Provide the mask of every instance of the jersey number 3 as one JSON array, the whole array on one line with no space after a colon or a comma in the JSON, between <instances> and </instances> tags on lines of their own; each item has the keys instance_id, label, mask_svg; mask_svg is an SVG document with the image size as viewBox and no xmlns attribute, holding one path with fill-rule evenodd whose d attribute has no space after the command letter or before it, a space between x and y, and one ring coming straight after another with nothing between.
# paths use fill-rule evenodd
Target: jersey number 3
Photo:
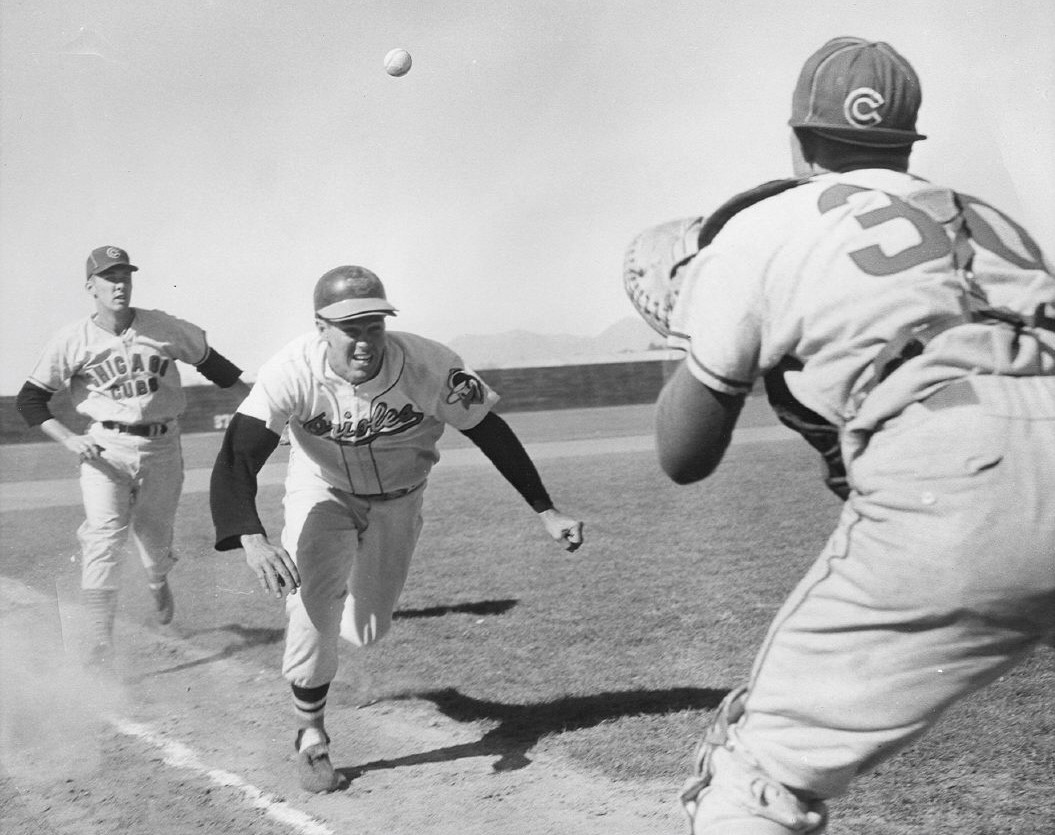
<instances>
[{"instance_id":1,"label":"jersey number 3","mask_svg":"<svg viewBox=\"0 0 1055 835\"><path fill-rule=\"evenodd\" d=\"M888 256L877 244L850 252L850 257L863 272L876 276L894 275L952 252L952 243L943 226L920 209L893 195L887 194L889 205L854 216L863 229L868 229L897 219L909 221L919 236L921 242ZM958 194L969 237L977 244L1020 268L1039 270L1045 269L1040 249L1026 231L1007 216L974 197ZM847 203L851 194L869 190L843 183L827 189L818 200L818 207L822 213Z\"/></svg>"}]
</instances>

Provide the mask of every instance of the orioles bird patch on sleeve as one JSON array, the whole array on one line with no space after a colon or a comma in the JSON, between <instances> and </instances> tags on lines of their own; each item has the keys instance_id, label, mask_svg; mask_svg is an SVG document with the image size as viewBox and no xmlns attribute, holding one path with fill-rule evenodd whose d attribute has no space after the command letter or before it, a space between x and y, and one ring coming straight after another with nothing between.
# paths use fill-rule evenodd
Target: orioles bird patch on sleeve
<instances>
[{"instance_id":1,"label":"orioles bird patch on sleeve","mask_svg":"<svg viewBox=\"0 0 1055 835\"><path fill-rule=\"evenodd\" d=\"M467 409L472 405L485 402L483 382L477 377L463 369L455 368L450 370L447 380L448 393L446 399L447 404L453 404L459 402Z\"/></svg>"}]
</instances>

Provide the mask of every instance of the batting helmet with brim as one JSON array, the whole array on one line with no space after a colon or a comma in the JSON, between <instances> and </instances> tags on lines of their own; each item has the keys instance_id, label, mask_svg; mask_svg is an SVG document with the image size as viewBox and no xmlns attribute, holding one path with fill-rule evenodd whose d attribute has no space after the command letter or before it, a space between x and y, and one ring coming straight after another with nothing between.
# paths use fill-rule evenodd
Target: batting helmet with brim
<instances>
[{"instance_id":1,"label":"batting helmet with brim","mask_svg":"<svg viewBox=\"0 0 1055 835\"><path fill-rule=\"evenodd\" d=\"M385 288L377 275L365 268L357 266L340 266L325 273L317 282L314 291L314 307L317 316L328 321L340 321L369 316L395 316L397 310L387 299Z\"/></svg>"},{"instance_id":2,"label":"batting helmet with brim","mask_svg":"<svg viewBox=\"0 0 1055 835\"><path fill-rule=\"evenodd\" d=\"M823 136L845 143L874 147L893 147L909 145L926 137L916 131L916 120L921 101L921 90L918 77L909 62L888 44L848 36L830 39L805 62L794 91L790 127L810 129Z\"/></svg>"}]
</instances>

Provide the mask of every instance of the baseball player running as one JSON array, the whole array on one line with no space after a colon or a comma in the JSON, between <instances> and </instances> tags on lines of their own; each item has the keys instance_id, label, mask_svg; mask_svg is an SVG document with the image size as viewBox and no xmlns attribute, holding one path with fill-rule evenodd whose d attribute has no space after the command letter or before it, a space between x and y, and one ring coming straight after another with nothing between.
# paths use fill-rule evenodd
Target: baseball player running
<instances>
[{"instance_id":1,"label":"baseball player running","mask_svg":"<svg viewBox=\"0 0 1055 835\"><path fill-rule=\"evenodd\" d=\"M824 831L827 799L845 793L854 777L895 754L933 726L951 704L1000 677L1055 630L1055 336L1053 272L1028 232L986 202L907 173L921 91L911 64L887 44L842 37L826 42L805 64L794 92L791 117L794 182L742 208L706 246L685 258L668 324L673 339L688 355L665 386L657 406L657 440L661 467L679 484L705 479L718 466L751 383L780 366L786 390L808 412L838 427L848 490L843 513L822 554L776 615L745 687L730 692L700 748L696 775L681 794L696 835L780 835ZM668 280L638 263L642 287ZM664 269L684 254L673 250L654 264ZM643 234L670 240L670 227Z\"/></svg>"},{"instance_id":2,"label":"baseball player running","mask_svg":"<svg viewBox=\"0 0 1055 835\"><path fill-rule=\"evenodd\" d=\"M29 426L36 426L80 459L80 481L86 517L78 532L82 553L81 597L90 622L88 665L106 669L113 661L112 634L119 586L120 558L129 533L139 553L154 601L158 622L165 625L173 619L174 599L167 577L178 558L172 547L174 521L183 481L183 465L178 418L186 406L177 361L188 363L220 387L229 388L244 397L250 389L240 379L241 370L209 346L201 328L161 311L131 307L132 273L137 271L126 251L114 245L95 248L87 259L86 288L96 307L92 315L62 329L52 338L16 399L17 408ZM54 394L68 385L75 410L92 421L84 435L75 432L52 415L48 403Z\"/></svg>"},{"instance_id":3,"label":"baseball player running","mask_svg":"<svg viewBox=\"0 0 1055 835\"><path fill-rule=\"evenodd\" d=\"M253 389L228 426L212 475L211 503L219 551L244 547L246 560L266 593L285 599L288 621L282 673L291 685L300 783L309 792L330 792L341 785L330 759L324 715L329 687L337 672L339 637L362 647L381 639L388 632L422 526L422 504L428 473L439 458L436 444L448 423L468 436L535 510L548 534L572 552L583 543L583 524L555 508L530 458L509 425L492 411L499 396L442 344L408 333L387 332L386 317L397 315L378 276L363 267L342 265L321 276L314 289L315 330L291 342L262 366ZM281 545L270 542L256 510L257 474L288 424L290 446Z\"/></svg>"}]
</instances>

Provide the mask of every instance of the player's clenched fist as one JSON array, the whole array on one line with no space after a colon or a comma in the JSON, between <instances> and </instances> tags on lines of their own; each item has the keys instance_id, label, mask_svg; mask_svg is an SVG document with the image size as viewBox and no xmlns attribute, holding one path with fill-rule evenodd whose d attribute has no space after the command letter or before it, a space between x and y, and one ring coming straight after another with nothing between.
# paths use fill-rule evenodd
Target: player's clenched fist
<instances>
[{"instance_id":1,"label":"player's clenched fist","mask_svg":"<svg viewBox=\"0 0 1055 835\"><path fill-rule=\"evenodd\" d=\"M281 547L271 544L263 534L248 534L241 536L241 544L245 551L247 564L256 576L263 590L277 599L281 599L284 593L295 594L300 584L300 577L296 566L286 551Z\"/></svg>"},{"instance_id":2,"label":"player's clenched fist","mask_svg":"<svg viewBox=\"0 0 1055 835\"><path fill-rule=\"evenodd\" d=\"M557 542L562 544L569 552L577 550L583 543L583 522L574 519L564 514L555 508L540 512L539 516L551 537Z\"/></svg>"}]
</instances>

